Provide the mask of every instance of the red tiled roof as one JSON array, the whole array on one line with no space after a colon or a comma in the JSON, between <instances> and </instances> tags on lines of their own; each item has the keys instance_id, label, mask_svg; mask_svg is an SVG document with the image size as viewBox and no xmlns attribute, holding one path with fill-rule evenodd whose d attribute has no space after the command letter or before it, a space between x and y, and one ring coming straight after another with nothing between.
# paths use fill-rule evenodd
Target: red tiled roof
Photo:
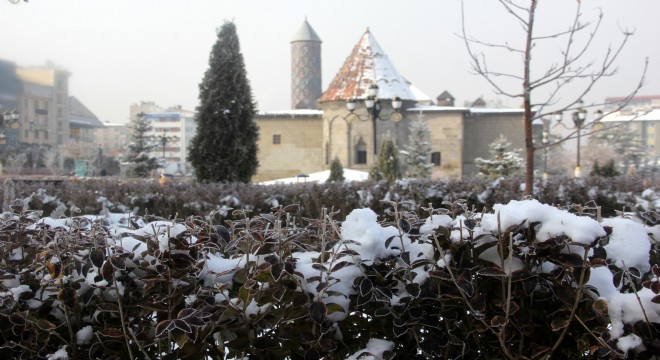
<instances>
[{"instance_id":1,"label":"red tiled roof","mask_svg":"<svg viewBox=\"0 0 660 360\"><path fill-rule=\"evenodd\" d=\"M416 100L415 96L410 89L410 84L398 71L390 61L373 36L367 29L327 89L318 101L343 101L353 98L366 98L368 89L374 82L379 86L378 98L390 98L397 96L403 100Z\"/></svg>"}]
</instances>

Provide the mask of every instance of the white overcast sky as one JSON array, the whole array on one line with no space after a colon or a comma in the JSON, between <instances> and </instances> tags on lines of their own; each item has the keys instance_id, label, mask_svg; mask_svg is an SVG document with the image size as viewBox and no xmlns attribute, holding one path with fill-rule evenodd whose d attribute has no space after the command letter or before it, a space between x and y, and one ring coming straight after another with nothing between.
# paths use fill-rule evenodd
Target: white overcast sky
<instances>
[{"instance_id":1,"label":"white overcast sky","mask_svg":"<svg viewBox=\"0 0 660 360\"><path fill-rule=\"evenodd\" d=\"M236 24L254 96L260 110L284 110L290 108L290 39L306 17L322 40L323 85L325 89L368 26L402 75L433 99L446 89L456 97L458 106L482 96L488 100L500 100L511 106L519 106L520 101L495 96L490 86L481 78L471 74L464 44L457 34L461 32L461 0L241 0L31 0L14 5L7 0L0 0L0 58L14 62L19 66L42 65L50 61L70 71L70 94L76 96L103 121L127 122L130 103L153 101L162 106L180 105L193 111L198 103L198 86L208 65L209 53L216 39L216 29L226 20L233 20ZM608 45L620 42L622 30L636 30L620 59L618 76L603 83L584 99L586 103L601 102L605 97L626 95L635 86L647 56L650 61L646 84L640 94L660 96L660 48L658 44L660 5L659 0L581 0L584 20L596 20L596 8L602 8L604 20L588 60L600 61ZM495 0L465 0L467 33L485 41L518 44L525 39L519 26ZM540 33L566 30L576 10L577 0L542 0L537 19ZM485 50L492 68L505 69L518 63L517 58ZM560 47L552 45L534 54L538 64L556 59ZM571 97L573 89L566 92L563 98Z\"/></svg>"}]
</instances>

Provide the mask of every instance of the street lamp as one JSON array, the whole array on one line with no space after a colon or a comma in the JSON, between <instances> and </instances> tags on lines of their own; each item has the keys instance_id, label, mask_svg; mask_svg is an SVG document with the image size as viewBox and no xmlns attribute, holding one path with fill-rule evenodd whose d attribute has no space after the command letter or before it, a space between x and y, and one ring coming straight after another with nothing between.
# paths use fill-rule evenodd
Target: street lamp
<instances>
[{"instance_id":1,"label":"street lamp","mask_svg":"<svg viewBox=\"0 0 660 360\"><path fill-rule=\"evenodd\" d=\"M557 121L557 125L561 125L565 128L571 130L576 130L577 138L577 153L576 166L574 172L574 177L578 178L581 177L580 156L580 149L581 131L585 126L585 122L587 115L587 111L583 107L583 102L581 99L576 102L576 107L572 113L573 127L566 126L562 121L563 114L560 112L555 112L555 120ZM595 121L599 121L602 116L602 111L598 110L594 113Z\"/></svg>"},{"instance_id":2,"label":"street lamp","mask_svg":"<svg viewBox=\"0 0 660 360\"><path fill-rule=\"evenodd\" d=\"M355 112L357 103L360 100L352 99L347 100L346 105L347 108L350 113L347 119L356 118L362 121L366 121L371 120L373 133L373 145L374 149L373 154L376 155L377 151L377 129L376 120L390 120L396 123L402 120L403 116L400 111L399 111L402 105L402 100L395 96L391 101L394 112L389 115L385 115L381 114L382 106L381 100L377 96L379 87L375 84L373 84L369 87L367 98L363 100L368 114L366 117L361 116Z\"/></svg>"},{"instance_id":3,"label":"street lamp","mask_svg":"<svg viewBox=\"0 0 660 360\"><path fill-rule=\"evenodd\" d=\"M170 142L174 142L178 140L178 136L168 136L166 135L166 131L164 128L162 131L162 135L158 136L158 138L159 142L162 147L162 155L163 161L165 164L165 159L166 145Z\"/></svg>"}]
</instances>

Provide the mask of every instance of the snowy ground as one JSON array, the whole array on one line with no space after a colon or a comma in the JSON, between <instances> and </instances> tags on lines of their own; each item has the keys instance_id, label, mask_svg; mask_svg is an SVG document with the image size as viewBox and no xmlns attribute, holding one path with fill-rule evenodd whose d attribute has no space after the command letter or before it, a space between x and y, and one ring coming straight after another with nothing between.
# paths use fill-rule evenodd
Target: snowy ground
<instances>
[{"instance_id":1,"label":"snowy ground","mask_svg":"<svg viewBox=\"0 0 660 360\"><path fill-rule=\"evenodd\" d=\"M330 175L330 170L327 170L319 172L310 174L303 174L307 177L301 175L294 177L280 179L263 182L260 184L268 185L281 184L308 183L322 183L326 182ZM349 169L344 169L343 174L346 181L364 181L368 179L368 173L361 171Z\"/></svg>"}]
</instances>

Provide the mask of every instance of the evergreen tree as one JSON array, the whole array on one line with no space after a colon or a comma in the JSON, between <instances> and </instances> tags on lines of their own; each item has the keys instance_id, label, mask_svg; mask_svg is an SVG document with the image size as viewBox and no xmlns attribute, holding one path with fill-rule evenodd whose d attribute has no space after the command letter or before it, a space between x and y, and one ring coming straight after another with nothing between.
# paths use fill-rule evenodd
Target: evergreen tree
<instances>
[{"instance_id":1,"label":"evergreen tree","mask_svg":"<svg viewBox=\"0 0 660 360\"><path fill-rule=\"evenodd\" d=\"M425 122L421 119L417 119L411 122L410 127L409 144L403 152L405 158L405 162L408 166L408 171L411 177L416 178L425 179L430 178L431 174L432 165L430 161L432 149L428 137L429 130Z\"/></svg>"},{"instance_id":2,"label":"evergreen tree","mask_svg":"<svg viewBox=\"0 0 660 360\"><path fill-rule=\"evenodd\" d=\"M136 121L131 124L131 139L127 145L127 151L123 159L128 163L127 175L133 177L143 177L148 176L151 171L159 167L158 159L149 155L157 147L157 143L153 141L152 137L147 135L153 129L149 120L145 118L143 113L139 113Z\"/></svg>"},{"instance_id":3,"label":"evergreen tree","mask_svg":"<svg viewBox=\"0 0 660 360\"><path fill-rule=\"evenodd\" d=\"M595 160L590 171L589 176L600 176L601 170L601 168L598 160Z\"/></svg>"},{"instance_id":4,"label":"evergreen tree","mask_svg":"<svg viewBox=\"0 0 660 360\"><path fill-rule=\"evenodd\" d=\"M510 177L519 173L523 163L522 158L514 151L507 151L511 145L503 135L500 135L500 137L494 140L489 146L489 151L491 155L491 159L475 158L475 163L480 169L481 173L490 178Z\"/></svg>"},{"instance_id":5,"label":"evergreen tree","mask_svg":"<svg viewBox=\"0 0 660 360\"><path fill-rule=\"evenodd\" d=\"M387 183L393 183L396 179L401 178L401 174L400 169L398 155L398 150L395 145L391 138L387 137L384 140L381 146L381 149L378 160L378 168L379 168L383 178L389 182Z\"/></svg>"},{"instance_id":6,"label":"evergreen tree","mask_svg":"<svg viewBox=\"0 0 660 360\"><path fill-rule=\"evenodd\" d=\"M343 167L340 161L336 156L332 162L331 162L329 179L328 177L327 182L343 182L345 179L343 173Z\"/></svg>"},{"instance_id":7,"label":"evergreen tree","mask_svg":"<svg viewBox=\"0 0 660 360\"><path fill-rule=\"evenodd\" d=\"M369 170L368 177L370 180L378 182L378 181L383 180L383 176L381 171L380 170L378 163L377 162L373 164Z\"/></svg>"},{"instance_id":8,"label":"evergreen tree","mask_svg":"<svg viewBox=\"0 0 660 360\"><path fill-rule=\"evenodd\" d=\"M256 172L258 165L257 152L258 129L254 119L256 106L253 100L251 89L246 73L243 57L241 53L235 23L225 22L218 33L217 40L212 49L209 60L209 66L200 85L199 99L200 103L197 109L197 133L191 141L188 159L194 168L197 179L203 182L248 182Z\"/></svg>"},{"instance_id":9,"label":"evergreen tree","mask_svg":"<svg viewBox=\"0 0 660 360\"><path fill-rule=\"evenodd\" d=\"M616 168L615 164L614 159L610 159L604 166L600 166L597 160L595 161L593 166L589 175L591 176L612 177L619 176L620 172Z\"/></svg>"}]
</instances>

